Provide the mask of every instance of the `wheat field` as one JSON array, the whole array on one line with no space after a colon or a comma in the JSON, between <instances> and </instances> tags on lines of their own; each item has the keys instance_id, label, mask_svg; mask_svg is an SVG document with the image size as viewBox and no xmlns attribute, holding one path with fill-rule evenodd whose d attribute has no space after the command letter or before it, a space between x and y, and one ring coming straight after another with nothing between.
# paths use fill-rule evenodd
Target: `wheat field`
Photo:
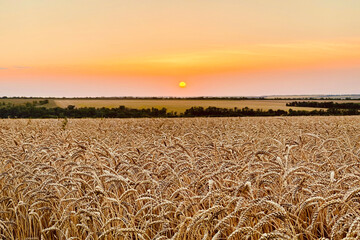
<instances>
[{"instance_id":1,"label":"wheat field","mask_svg":"<svg viewBox=\"0 0 360 240\"><path fill-rule=\"evenodd\" d=\"M360 239L360 117L288 117L284 118L206 118L180 119L115 119L25 120L0 120L0 229L1 239L107 239L205 239Z\"/></svg>"}]
</instances>

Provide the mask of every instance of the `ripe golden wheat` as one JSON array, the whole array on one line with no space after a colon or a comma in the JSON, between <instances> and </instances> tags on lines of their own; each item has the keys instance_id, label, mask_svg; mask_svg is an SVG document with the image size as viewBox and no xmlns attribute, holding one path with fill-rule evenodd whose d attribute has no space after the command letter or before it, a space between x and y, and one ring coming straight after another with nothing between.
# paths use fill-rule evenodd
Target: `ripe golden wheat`
<instances>
[{"instance_id":1,"label":"ripe golden wheat","mask_svg":"<svg viewBox=\"0 0 360 240\"><path fill-rule=\"evenodd\" d=\"M175 119L71 119L65 124L60 120L0 120L0 239L107 239L205 239L360 239L360 117L291 117L285 118L209 118Z\"/></svg>"}]
</instances>

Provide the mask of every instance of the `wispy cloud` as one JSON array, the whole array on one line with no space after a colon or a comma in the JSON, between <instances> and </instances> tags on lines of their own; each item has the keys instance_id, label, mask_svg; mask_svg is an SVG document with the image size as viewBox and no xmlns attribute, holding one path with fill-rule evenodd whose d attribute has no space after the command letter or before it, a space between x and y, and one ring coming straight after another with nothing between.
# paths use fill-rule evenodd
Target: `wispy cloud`
<instances>
[{"instance_id":1,"label":"wispy cloud","mask_svg":"<svg viewBox=\"0 0 360 240\"><path fill-rule=\"evenodd\" d=\"M0 67L0 70L15 69L27 69L31 67L23 66L14 66L12 67Z\"/></svg>"},{"instance_id":2,"label":"wispy cloud","mask_svg":"<svg viewBox=\"0 0 360 240\"><path fill-rule=\"evenodd\" d=\"M14 66L15 69L26 69L31 67L23 66Z\"/></svg>"},{"instance_id":3,"label":"wispy cloud","mask_svg":"<svg viewBox=\"0 0 360 240\"><path fill-rule=\"evenodd\" d=\"M285 49L289 49L308 50L306 49L331 51L344 50L358 48L358 42L354 43L347 43L327 42L303 42L301 43L293 43L273 44L259 44L258 46L266 47L271 48Z\"/></svg>"}]
</instances>

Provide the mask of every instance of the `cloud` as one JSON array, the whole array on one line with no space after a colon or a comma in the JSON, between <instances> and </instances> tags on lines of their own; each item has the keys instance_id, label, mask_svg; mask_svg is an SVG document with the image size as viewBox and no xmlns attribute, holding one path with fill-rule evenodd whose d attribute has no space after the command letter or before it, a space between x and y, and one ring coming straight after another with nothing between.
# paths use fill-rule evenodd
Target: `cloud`
<instances>
[{"instance_id":1,"label":"cloud","mask_svg":"<svg viewBox=\"0 0 360 240\"><path fill-rule=\"evenodd\" d=\"M15 69L27 69L31 67L21 66L14 66L12 67L0 67L0 70Z\"/></svg>"},{"instance_id":2,"label":"cloud","mask_svg":"<svg viewBox=\"0 0 360 240\"><path fill-rule=\"evenodd\" d=\"M11 66L7 67L0 67L0 71L2 70L17 71L19 72L23 70L26 71L24 70L29 69L32 67L22 66Z\"/></svg>"},{"instance_id":3,"label":"cloud","mask_svg":"<svg viewBox=\"0 0 360 240\"><path fill-rule=\"evenodd\" d=\"M26 69L31 67L21 66L14 66L14 68L19 69Z\"/></svg>"}]
</instances>

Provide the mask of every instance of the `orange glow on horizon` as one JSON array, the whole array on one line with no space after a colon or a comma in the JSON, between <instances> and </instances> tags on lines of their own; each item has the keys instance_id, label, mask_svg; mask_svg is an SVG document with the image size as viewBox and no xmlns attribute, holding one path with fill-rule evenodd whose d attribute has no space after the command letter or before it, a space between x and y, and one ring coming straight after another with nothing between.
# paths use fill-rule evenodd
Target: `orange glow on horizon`
<instances>
[{"instance_id":1,"label":"orange glow on horizon","mask_svg":"<svg viewBox=\"0 0 360 240\"><path fill-rule=\"evenodd\" d=\"M38 63L28 68L20 69L2 69L2 73L9 76L26 74L28 76L45 75L60 76L64 75L83 76L103 76L107 77L132 76L152 77L161 76L168 76L173 77L184 76L193 77L191 76L225 73L241 73L256 72L268 70L305 69L320 67L335 67L339 66L344 67L360 64L360 42L341 43L321 42L307 42L303 43L281 44L262 44L244 46L230 49L219 49L204 51L197 51L182 53L169 53L161 55L140 56L131 58L114 58L104 57L96 59L89 59L79 60L74 63L59 62L57 63Z\"/></svg>"}]
</instances>

